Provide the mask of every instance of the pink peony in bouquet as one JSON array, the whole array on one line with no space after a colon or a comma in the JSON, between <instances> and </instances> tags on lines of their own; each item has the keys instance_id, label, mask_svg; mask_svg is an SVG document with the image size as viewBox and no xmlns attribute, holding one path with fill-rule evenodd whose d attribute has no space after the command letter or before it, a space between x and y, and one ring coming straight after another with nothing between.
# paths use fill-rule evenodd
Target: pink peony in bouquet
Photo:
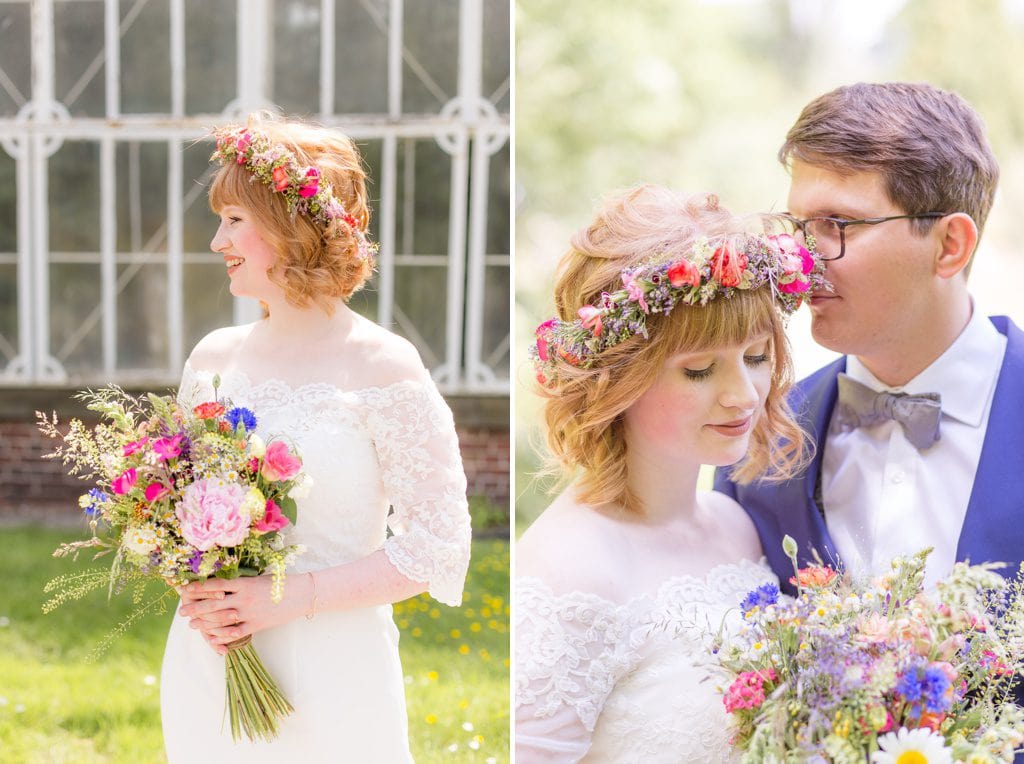
<instances>
[{"instance_id":1,"label":"pink peony in bouquet","mask_svg":"<svg viewBox=\"0 0 1024 764\"><path fill-rule=\"evenodd\" d=\"M71 473L95 484L78 502L90 520L91 539L64 544L53 554L63 556L91 547L97 549L96 558L111 554L110 568L61 576L46 585L53 598L44 605L44 612L105 585L111 594L134 586L137 603L150 580L163 581L160 595L143 606L100 645L101 650L133 621L150 610L163 608L178 586L213 576L224 578L259 575L269 571L273 577L272 598L278 603L283 593L286 568L301 548L287 544L281 532L295 520L295 498L309 486L300 459L284 441L265 442L255 433L256 418L252 411L217 401L204 402L190 411L183 410L173 398L151 394L136 399L115 386L78 395L102 421L90 430L80 419L71 420L65 433L58 427L57 417L38 414L41 432L60 441L50 458L60 458ZM270 739L276 735L279 721L293 710L267 672L251 644L251 636L231 644L226 658L226 703L233 736Z\"/></svg>"}]
</instances>

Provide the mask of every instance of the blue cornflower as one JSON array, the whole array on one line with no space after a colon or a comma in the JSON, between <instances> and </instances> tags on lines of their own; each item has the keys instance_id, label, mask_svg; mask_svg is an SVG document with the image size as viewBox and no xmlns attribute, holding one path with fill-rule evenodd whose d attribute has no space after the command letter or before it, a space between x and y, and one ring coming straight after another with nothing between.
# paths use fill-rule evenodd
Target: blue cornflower
<instances>
[{"instance_id":1,"label":"blue cornflower","mask_svg":"<svg viewBox=\"0 0 1024 764\"><path fill-rule=\"evenodd\" d=\"M233 429L237 429L239 422L243 424L246 430L250 432L254 431L256 427L256 418L254 413L249 409L242 407L234 407L226 413L225 417Z\"/></svg>"},{"instance_id":2,"label":"blue cornflower","mask_svg":"<svg viewBox=\"0 0 1024 764\"><path fill-rule=\"evenodd\" d=\"M928 711L934 713L939 713L949 710L951 704L950 681L947 675L938 667L927 667L924 672L924 677L921 683L922 691L925 701L925 706Z\"/></svg>"},{"instance_id":3,"label":"blue cornflower","mask_svg":"<svg viewBox=\"0 0 1024 764\"><path fill-rule=\"evenodd\" d=\"M768 606L776 603L780 593L779 589L775 584L767 583L748 593L741 603L741 609L744 615L748 615L751 612L759 608Z\"/></svg>"},{"instance_id":4,"label":"blue cornflower","mask_svg":"<svg viewBox=\"0 0 1024 764\"><path fill-rule=\"evenodd\" d=\"M921 699L924 688L920 677L917 668L913 668L902 675L897 683L896 690L906 700L910 702L916 702Z\"/></svg>"},{"instance_id":5,"label":"blue cornflower","mask_svg":"<svg viewBox=\"0 0 1024 764\"><path fill-rule=\"evenodd\" d=\"M92 501L85 500L83 504L83 511L89 517L96 517L100 512L103 504L109 500L109 495L97 488L93 488L88 491L87 495Z\"/></svg>"}]
</instances>

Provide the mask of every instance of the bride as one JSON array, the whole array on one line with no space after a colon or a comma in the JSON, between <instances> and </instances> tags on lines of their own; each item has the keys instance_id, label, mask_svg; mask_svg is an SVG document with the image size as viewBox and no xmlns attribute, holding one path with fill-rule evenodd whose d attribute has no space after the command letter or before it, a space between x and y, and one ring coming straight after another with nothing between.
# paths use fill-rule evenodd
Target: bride
<instances>
[{"instance_id":1,"label":"bride","mask_svg":"<svg viewBox=\"0 0 1024 764\"><path fill-rule=\"evenodd\" d=\"M736 480L783 479L799 467L807 446L784 401L792 374L781 314L791 312L819 275L815 257L789 237L743 234L741 224L709 195L687 196L645 185L609 201L589 227L576 234L560 268L554 294L559 317L538 326L535 353L550 450L559 469L573 481L528 530L517 545L515 693L517 762L713 762L729 760L727 719L715 682L701 663L724 616L728 625L745 593L775 578L763 562L758 536L743 510L723 494L697 491L700 465L733 466Z\"/></svg>"},{"instance_id":2,"label":"bride","mask_svg":"<svg viewBox=\"0 0 1024 764\"><path fill-rule=\"evenodd\" d=\"M199 582L182 589L182 605L171 627L163 663L161 704L166 748L170 762L410 761L403 680L391 603L425 592L450 605L459 605L469 557L470 527L462 467L451 415L411 345L352 311L344 302L371 275L373 251L365 237L369 214L361 160L352 141L338 133L301 123L250 119L249 126L218 129L216 158L221 164L210 189L210 202L221 223L210 247L224 258L232 294L260 299L267 317L253 324L216 330L197 344L185 367L178 398L188 406L217 396L254 411L260 436L284 438L296 447L313 482L307 497L300 499L290 541L306 548L287 578L282 602L271 604L270 576ZM224 645L247 635L294 708L273 743L233 742L224 718Z\"/></svg>"}]
</instances>

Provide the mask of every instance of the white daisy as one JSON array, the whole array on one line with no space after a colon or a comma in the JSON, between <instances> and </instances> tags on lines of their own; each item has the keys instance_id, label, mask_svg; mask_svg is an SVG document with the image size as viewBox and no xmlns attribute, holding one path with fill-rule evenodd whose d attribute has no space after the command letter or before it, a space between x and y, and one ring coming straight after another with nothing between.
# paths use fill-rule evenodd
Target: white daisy
<instances>
[{"instance_id":1,"label":"white daisy","mask_svg":"<svg viewBox=\"0 0 1024 764\"><path fill-rule=\"evenodd\" d=\"M942 736L924 728L909 730L902 728L896 733L886 733L877 740L882 751L872 753L871 764L952 764L951 752Z\"/></svg>"}]
</instances>

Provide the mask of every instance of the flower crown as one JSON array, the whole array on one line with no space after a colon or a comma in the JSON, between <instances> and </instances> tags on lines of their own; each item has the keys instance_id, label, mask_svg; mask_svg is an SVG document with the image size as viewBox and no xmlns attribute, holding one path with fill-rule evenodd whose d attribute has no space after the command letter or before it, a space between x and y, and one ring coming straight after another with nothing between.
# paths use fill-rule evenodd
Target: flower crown
<instances>
[{"instance_id":1,"label":"flower crown","mask_svg":"<svg viewBox=\"0 0 1024 764\"><path fill-rule=\"evenodd\" d=\"M773 290L779 310L788 315L797 310L807 292L832 289L823 276L824 266L818 253L801 245L789 234L767 235L742 234L711 242L706 237L696 241L687 255L669 262L653 262L625 269L621 275L623 288L613 293L603 292L597 305L585 305L578 310L578 320L567 322L552 318L536 327L536 345L530 350L540 383L544 385L556 370L559 359L579 368L590 368L603 351L638 335L648 338L647 318L650 313L668 314L679 303L700 307L719 297L729 298L738 290L753 290L767 285ZM813 238L807 244L814 246Z\"/></svg>"},{"instance_id":2,"label":"flower crown","mask_svg":"<svg viewBox=\"0 0 1024 764\"><path fill-rule=\"evenodd\" d=\"M341 201L335 196L330 183L321 183L321 171L315 166L302 166L292 152L280 144L273 144L266 132L254 128L229 125L216 129L213 133L217 140L217 147L210 159L224 165L232 163L243 166L252 174L253 178L270 187L272 191L284 194L289 213L305 215L322 226L327 226L336 220L342 221L354 234L358 242L358 255L361 260L372 260L377 248L376 243L370 243L356 218L349 213Z\"/></svg>"}]
</instances>

